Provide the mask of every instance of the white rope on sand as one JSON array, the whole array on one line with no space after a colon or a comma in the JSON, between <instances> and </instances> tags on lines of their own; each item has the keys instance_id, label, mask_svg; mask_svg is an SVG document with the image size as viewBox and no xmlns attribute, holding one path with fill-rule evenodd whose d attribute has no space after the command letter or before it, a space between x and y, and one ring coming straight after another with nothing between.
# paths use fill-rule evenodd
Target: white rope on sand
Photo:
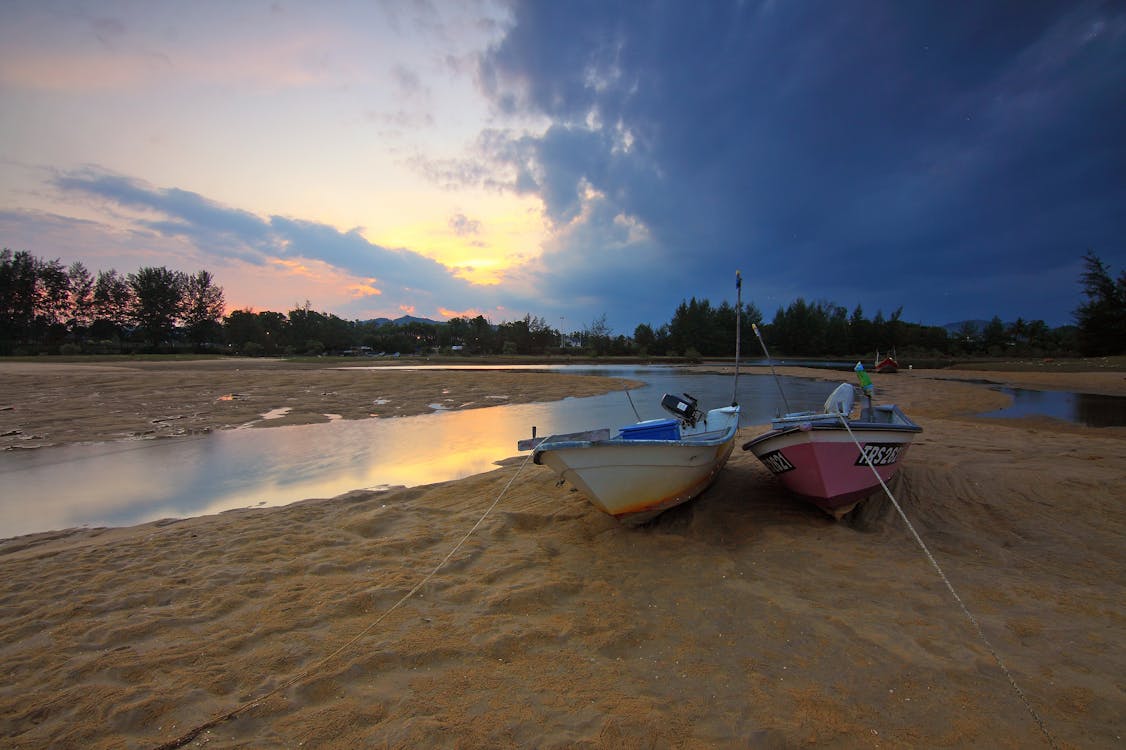
<instances>
[{"instance_id":1,"label":"white rope on sand","mask_svg":"<svg viewBox=\"0 0 1126 750\"><path fill-rule=\"evenodd\" d=\"M914 538L965 615L973 625L979 637L985 645L1013 689L1037 724L1051 748L1058 747L1043 721L1017 683L995 648L988 638L979 622L967 607L926 545L887 486L848 424L846 415L840 414L840 420L856 445L865 461L876 477L887 496L892 503Z\"/></svg>"},{"instance_id":2,"label":"white rope on sand","mask_svg":"<svg viewBox=\"0 0 1126 750\"><path fill-rule=\"evenodd\" d=\"M413 596L443 568L453 556L477 530L502 499L534 454L532 451L518 467L516 471L496 498L476 522L433 569L405 594L371 623L348 641L311 666L286 680L274 688L240 705L236 708L195 727L174 740L157 746L156 750L172 750L182 747L192 741L201 733L233 718L308 677L352 646L369 633L385 619Z\"/></svg>"}]
</instances>

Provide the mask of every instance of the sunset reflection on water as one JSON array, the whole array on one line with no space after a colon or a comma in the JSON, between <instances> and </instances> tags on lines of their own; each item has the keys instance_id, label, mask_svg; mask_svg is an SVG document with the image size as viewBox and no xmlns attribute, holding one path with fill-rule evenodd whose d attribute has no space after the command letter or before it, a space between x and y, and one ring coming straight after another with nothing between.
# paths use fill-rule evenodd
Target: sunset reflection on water
<instances>
[{"instance_id":1,"label":"sunset reflection on water","mask_svg":"<svg viewBox=\"0 0 1126 750\"><path fill-rule=\"evenodd\" d=\"M0 457L5 499L0 505L0 538L45 530L85 526L124 526L163 518L205 515L241 507L282 505L306 498L328 498L358 489L412 486L456 479L491 470L499 460L518 454L516 441L530 435L532 423L548 424L552 404L530 404L380 420L342 421L313 425L221 431L201 437L70 446L13 453Z\"/></svg>"},{"instance_id":2,"label":"sunset reflection on water","mask_svg":"<svg viewBox=\"0 0 1126 750\"><path fill-rule=\"evenodd\" d=\"M600 396L547 403L519 404L389 419L337 420L322 424L219 431L199 437L58 447L0 455L0 475L4 497L0 505L0 538L41 531L82 526L124 526L170 517L192 517L243 507L283 505L309 498L330 498L356 489L414 486L457 479L494 469L499 460L519 454L516 444L536 426L540 435L630 424L637 419L628 397L620 390ZM664 416L659 406L661 392L692 392L703 405L718 405L732 398L730 377L687 375L673 371L631 370L620 375L650 381L631 395L642 419ZM766 377L741 378L739 390L746 425L768 420L775 410L776 386ZM788 378L787 389L791 403L823 401L825 384Z\"/></svg>"}]
</instances>

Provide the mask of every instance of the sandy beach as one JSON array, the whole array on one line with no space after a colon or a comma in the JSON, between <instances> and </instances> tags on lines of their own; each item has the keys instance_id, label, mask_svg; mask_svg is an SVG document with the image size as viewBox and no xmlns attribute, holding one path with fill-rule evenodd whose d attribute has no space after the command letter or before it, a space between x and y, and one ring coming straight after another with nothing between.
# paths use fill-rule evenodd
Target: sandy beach
<instances>
[{"instance_id":1,"label":"sandy beach","mask_svg":"<svg viewBox=\"0 0 1126 750\"><path fill-rule=\"evenodd\" d=\"M1126 428L1089 428L1048 419L992 420L971 416L1004 405L1009 398L980 382L1126 396L1126 372L1040 373L917 370L876 378L882 400L896 402L924 427L890 488L988 642L983 640L886 497L874 496L840 522L785 493L755 457L738 449L708 492L639 529L622 526L523 455L499 456L497 470L454 482L324 499L123 528L66 530L0 540L0 738L11 748L154 748L168 743L217 748L723 748L1122 747L1126 733ZM0 363L0 448L195 434L227 427L424 414L435 401L473 409L504 393L510 404L600 393L625 384L600 378L528 372L344 371L274 362L220 360L129 365ZM841 382L852 374L786 367L786 374ZM256 424L264 411L289 407L283 419ZM743 425L738 446L764 426Z\"/></svg>"},{"instance_id":2,"label":"sandy beach","mask_svg":"<svg viewBox=\"0 0 1126 750\"><path fill-rule=\"evenodd\" d=\"M239 426L265 427L326 422L335 417L346 419L409 416L434 412L434 406L462 409L595 395L631 384L597 377L514 370L498 372L349 367L289 363L280 360L227 358L164 362L153 360L119 364L88 364L0 361L4 390L0 398L0 450L111 440L179 437Z\"/></svg>"}]
</instances>

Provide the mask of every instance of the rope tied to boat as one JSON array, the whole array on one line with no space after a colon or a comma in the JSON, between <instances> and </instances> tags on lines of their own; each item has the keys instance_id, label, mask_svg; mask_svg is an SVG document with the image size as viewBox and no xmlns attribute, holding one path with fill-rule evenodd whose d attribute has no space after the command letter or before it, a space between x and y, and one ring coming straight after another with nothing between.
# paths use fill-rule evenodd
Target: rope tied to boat
<instances>
[{"instance_id":1,"label":"rope tied to boat","mask_svg":"<svg viewBox=\"0 0 1126 750\"><path fill-rule=\"evenodd\" d=\"M979 637L1007 679L1010 685L1036 723L1051 747L1058 748L1057 744L1043 721L986 635L983 628L956 591L941 567L878 472L870 457L852 431L848 423L847 414L838 414L839 419L858 449L866 464L873 472L883 490L893 505L917 543L964 614L973 625Z\"/></svg>"},{"instance_id":2,"label":"rope tied to boat","mask_svg":"<svg viewBox=\"0 0 1126 750\"><path fill-rule=\"evenodd\" d=\"M154 750L174 750L182 747L198 737L201 733L232 719L312 675L367 635L385 619L409 600L444 567L453 556L476 531L501 501L535 453L529 453L521 463L496 498L475 523L432 570L399 599L367 626L345 643L311 666L286 680L272 689L244 703L233 709L195 727L174 740L157 746ZM544 439L544 443L552 439L554 435Z\"/></svg>"}]
</instances>

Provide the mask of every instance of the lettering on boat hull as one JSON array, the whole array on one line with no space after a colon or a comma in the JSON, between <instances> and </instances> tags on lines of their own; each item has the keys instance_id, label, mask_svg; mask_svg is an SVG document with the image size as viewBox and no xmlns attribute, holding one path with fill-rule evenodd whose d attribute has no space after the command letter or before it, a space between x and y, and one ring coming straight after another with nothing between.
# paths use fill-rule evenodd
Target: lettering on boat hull
<instances>
[{"instance_id":1,"label":"lettering on boat hull","mask_svg":"<svg viewBox=\"0 0 1126 750\"><path fill-rule=\"evenodd\" d=\"M863 447L862 453L858 455L854 465L859 466L865 466L870 461L873 466L889 466L897 463L905 446L901 443L869 443Z\"/></svg>"},{"instance_id":2,"label":"lettering on boat hull","mask_svg":"<svg viewBox=\"0 0 1126 750\"><path fill-rule=\"evenodd\" d=\"M780 450L775 450L760 457L760 461L765 464L770 471L777 475L794 470L795 466L784 456Z\"/></svg>"}]
</instances>

